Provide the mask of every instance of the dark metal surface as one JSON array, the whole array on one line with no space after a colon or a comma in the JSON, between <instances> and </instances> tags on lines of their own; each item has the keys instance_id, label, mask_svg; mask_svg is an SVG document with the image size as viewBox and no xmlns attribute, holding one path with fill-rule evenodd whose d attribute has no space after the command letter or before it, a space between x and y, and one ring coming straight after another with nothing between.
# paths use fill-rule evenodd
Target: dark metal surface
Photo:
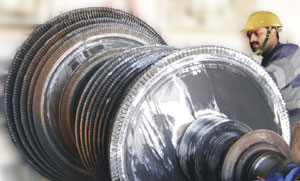
<instances>
[{"instance_id":1,"label":"dark metal surface","mask_svg":"<svg viewBox=\"0 0 300 181\"><path fill-rule=\"evenodd\" d=\"M75 69L83 62L87 60L95 54L99 52L111 49L113 47L117 48L120 47L130 47L140 45L148 42L138 42L139 39L135 37L139 33L132 30L133 35L128 34L127 32L131 28L124 26L104 24L104 28L99 27L84 32L67 41L54 52L53 53L42 67L40 74L37 74L36 86L34 88L32 109L35 110L33 114L33 118L36 130L40 140L44 147L51 142L57 146L45 151L52 157L60 156L55 160L64 159L68 153L61 144L62 137L58 128L58 114L59 112L58 107L62 91L67 81L71 76ZM113 37L109 34L114 34Z\"/></svg>"},{"instance_id":2,"label":"dark metal surface","mask_svg":"<svg viewBox=\"0 0 300 181\"><path fill-rule=\"evenodd\" d=\"M91 59L84 62L78 68L71 76L65 86L62 94L60 99L59 110L59 123L60 133L62 133L63 138L70 152L77 154L75 138L74 134L75 124L76 109L83 89L94 74L105 62L113 58L113 57L127 49L128 48L115 48L100 53L95 55Z\"/></svg>"},{"instance_id":3,"label":"dark metal surface","mask_svg":"<svg viewBox=\"0 0 300 181\"><path fill-rule=\"evenodd\" d=\"M196 47L179 50L166 45L160 36L144 22L125 12L108 8L87 8L72 11L57 17L36 29L22 45L11 65L5 89L5 109L9 131L14 142L29 163L40 173L51 180L89 180L93 179L116 180L160 180L219 179L220 175L216 175L214 178L207 176L219 171L223 159L231 144L250 129L265 129L272 130L281 135L286 142L290 141L289 124L285 106L278 89L267 73L250 58L238 52L221 47L211 46ZM245 157L260 149L270 148L275 150L271 144L264 144L259 147L253 146ZM198 140L211 140L207 147L203 148ZM220 116L202 115L213 112ZM223 170L230 172L229 167L225 165ZM223 132L230 129L235 131L223 134ZM232 164L227 159L225 164ZM284 155L286 150L280 150ZM258 167L265 167L258 163ZM241 121L237 123L230 120ZM204 167L207 163L209 167Z\"/></svg>"},{"instance_id":4,"label":"dark metal surface","mask_svg":"<svg viewBox=\"0 0 300 181\"><path fill-rule=\"evenodd\" d=\"M290 157L285 157L288 155L284 155L280 152L275 152L267 150L257 156L253 162L249 164L252 167L248 166L247 172L250 172L247 174L242 175L242 177L248 180L254 180L258 178L268 178L269 176L270 170L271 172L273 168L277 166L279 167L281 163L285 161L287 158L290 159ZM245 172L246 168L244 171Z\"/></svg>"},{"instance_id":5,"label":"dark metal surface","mask_svg":"<svg viewBox=\"0 0 300 181\"><path fill-rule=\"evenodd\" d=\"M217 112L209 111L203 111L203 115L199 115L197 120L192 122L185 131L182 137L178 143L177 152L179 162L182 169L186 176L188 176L190 180L221 180L221 174L223 162L227 152L234 142L238 140L242 136L252 130L247 126L241 122L230 120L225 116Z\"/></svg>"},{"instance_id":6,"label":"dark metal surface","mask_svg":"<svg viewBox=\"0 0 300 181\"><path fill-rule=\"evenodd\" d=\"M124 99L117 114L112 133L110 152L110 160L112 180L150 180L154 178L158 180L185 180L186 178L179 165L176 154L177 143L187 126L198 118L201 112L205 110L212 110L225 115L230 119L241 121L253 129L259 129L263 128L272 130L283 136L289 142L289 131L288 120L283 101L278 90L267 74L247 56L225 48L212 46L206 46L192 48L180 51L164 58L154 65L137 80Z\"/></svg>"},{"instance_id":7,"label":"dark metal surface","mask_svg":"<svg viewBox=\"0 0 300 181\"><path fill-rule=\"evenodd\" d=\"M253 160L253 155L256 155L260 153L265 153L267 149L269 152L272 151L281 155L286 159L291 158L289 148L287 144L280 136L269 130L255 130L250 132L242 137L236 142L233 145L228 152L224 161L222 172L222 180L227 181L240 180L241 178L248 179L255 179L253 178L246 178L249 176L244 174L245 172L245 165L252 165L246 163ZM258 173L250 173L250 176L256 174ZM253 171L258 170L254 168ZM255 163L254 166L258 166ZM258 159L261 161L263 160ZM263 176L265 175L260 175Z\"/></svg>"},{"instance_id":8,"label":"dark metal surface","mask_svg":"<svg viewBox=\"0 0 300 181\"><path fill-rule=\"evenodd\" d=\"M8 77L5 90L5 106L7 118L7 124L14 142L32 166L39 171L42 175L55 180L65 180L69 178L76 179L83 179L87 173L79 160L68 153L61 144L60 136L57 131L57 121L52 120L45 122L41 122L40 113L35 111L41 111L47 115L48 110L41 110L40 107L35 107L37 103L32 101L36 96L35 89L39 90L40 86L39 81L43 77L38 73L47 71L50 67L45 66L50 58L57 56L57 52L62 52L62 47L72 41L72 37L79 39L81 33L90 29L97 27L104 27L98 29L98 33L104 35L102 38L104 42L106 37L111 37L116 39L108 42L115 42L115 44L107 43L107 48L121 47L127 45L133 46L150 43L164 43L160 36L148 25L137 18L127 13L121 11L108 8L87 8L72 11L57 17L41 26L34 31L24 43L21 47L12 63ZM90 45L91 49L81 49L82 57L78 57L76 61L82 58L81 61L96 53L102 47L95 48L97 45ZM59 106L59 102L54 101L49 110ZM70 68L75 68L77 63L70 65ZM90 41L86 34L86 42ZM94 26L87 26L90 24L94 24ZM110 22L115 24L108 25Z\"/></svg>"},{"instance_id":9,"label":"dark metal surface","mask_svg":"<svg viewBox=\"0 0 300 181\"><path fill-rule=\"evenodd\" d=\"M83 92L82 98L79 102L78 110L83 110L78 112L77 110L75 135L77 136L77 145L81 145L82 157L85 158L87 163L90 164L89 168L97 168L98 165L100 170L95 172L98 173L103 170L101 175L106 175L109 171L108 164L109 166L108 154L111 126L113 122L114 115L123 96L124 92L134 79L145 69L159 59L157 57L162 57L172 52L172 47L156 46L145 46L128 50L114 60L106 63L99 69L97 71L90 81ZM96 166L92 164L96 162Z\"/></svg>"}]
</instances>

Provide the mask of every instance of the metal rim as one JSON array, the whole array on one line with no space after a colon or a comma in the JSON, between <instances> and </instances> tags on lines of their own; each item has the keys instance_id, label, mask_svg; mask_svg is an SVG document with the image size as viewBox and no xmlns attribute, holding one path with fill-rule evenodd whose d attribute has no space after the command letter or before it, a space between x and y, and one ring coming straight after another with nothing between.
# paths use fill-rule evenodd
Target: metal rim
<instances>
[{"instance_id":1,"label":"metal rim","mask_svg":"<svg viewBox=\"0 0 300 181\"><path fill-rule=\"evenodd\" d=\"M50 30L59 25L62 29L69 23L73 23L77 21L82 21L91 17L99 17L104 16L115 20L115 22L121 22L123 21L134 29L139 30L143 30L148 35L153 37L153 41L156 41L160 43L165 44L162 38L151 27L141 20L134 16L122 11L109 8L85 8L71 11L54 18L37 28L27 39L22 45L20 49L17 53L10 67L5 87L5 109L7 121L7 125L13 141L18 148L24 155L25 157L32 166L43 175L56 180L65 179L69 177L73 177L77 179L75 175L60 172L61 168L55 168L54 164L52 159L45 155L34 132L30 131L33 127L28 126L28 122L21 121L17 116L18 120L14 114L19 112L17 103L19 103L18 98L14 99L13 96L18 96L17 92L13 93L15 85L20 86L20 82L16 82L16 76L19 74L21 66L25 61L23 61L25 57L29 57L29 65L31 61L30 57L33 56L38 49L31 51L32 46L43 36L46 38L44 44L46 40L51 38L50 34L47 34ZM48 165L49 162L52 166Z\"/></svg>"},{"instance_id":2,"label":"metal rim","mask_svg":"<svg viewBox=\"0 0 300 181\"><path fill-rule=\"evenodd\" d=\"M241 67L254 77L256 77L261 85L266 85L266 92L270 94L269 101L273 101L275 108L274 122L278 123L282 132L282 136L286 142L290 142L289 124L284 102L278 89L269 75L253 60L249 57L241 53L227 48L215 46L203 46L183 50L164 58L156 64L135 82L133 86L122 102L114 123L113 127L110 151L110 163L112 179L115 180L121 179L122 180L127 179L124 160L124 147L123 147L126 137L126 132L130 123L128 117L133 114L134 110L137 109L140 100L142 99L143 95L142 91L149 89L161 76L170 73L174 69L181 67L188 64L195 64L194 60L197 59L198 62L209 60L216 58L220 61L229 63L231 65Z\"/></svg>"},{"instance_id":3,"label":"metal rim","mask_svg":"<svg viewBox=\"0 0 300 181\"><path fill-rule=\"evenodd\" d=\"M49 106L49 101L52 99L47 97L53 94L47 93L52 91L51 87L54 88L52 83L49 82L55 78L51 77L55 74L54 73L59 66L60 61L63 65L64 56L69 54L65 52L72 52L75 48L79 48L78 50L80 53L80 46L72 46L78 42L82 42L86 46L88 41L96 40L107 37L122 37L141 43L139 44L154 43L151 39L144 35L129 28L123 27L119 27L115 25L110 26L108 24L104 27L99 27L80 34L75 36L74 38L67 42L51 55L44 66L43 64L43 70L38 77L35 88L33 96L33 103L32 107L35 111L33 115L34 124L40 141L43 146L45 146L50 143L50 144L57 145L46 150L47 154L55 157L57 156L69 165L69 161L65 160L65 156L61 155L60 151L64 151L61 153L67 153L64 149L59 143L55 135L52 131L54 130L51 119L51 118L46 115L54 115L49 113L44 111L48 109L44 106ZM145 37L145 41L143 41L143 37Z\"/></svg>"},{"instance_id":4,"label":"metal rim","mask_svg":"<svg viewBox=\"0 0 300 181\"><path fill-rule=\"evenodd\" d=\"M150 45L129 49L119 56L116 57L114 61L105 63L94 75L85 88L80 99L76 117L75 130L76 143L79 148L81 156L92 169L93 155L98 153L98 158L96 159L97 169L102 170L102 172L109 175L109 171L107 165L109 164L108 155L109 136L111 131L112 120L114 116L116 107L121 99L124 90L137 75L155 61L156 61L155 57L162 56L166 53L171 53L172 48L164 46ZM153 58L148 61L144 60L143 58L151 56Z\"/></svg>"},{"instance_id":5,"label":"metal rim","mask_svg":"<svg viewBox=\"0 0 300 181\"><path fill-rule=\"evenodd\" d=\"M225 158L222 169L222 180L226 181L229 180L236 180L235 175L237 171L236 170L236 166L244 152L245 154L246 152L246 157L252 153L265 150L272 150L280 153L288 158L291 158L289 148L286 142L280 136L269 130L255 130L251 132L250 132L243 136L237 141L233 144L233 145L229 150ZM238 173L241 173L241 170L238 170Z\"/></svg>"}]
</instances>

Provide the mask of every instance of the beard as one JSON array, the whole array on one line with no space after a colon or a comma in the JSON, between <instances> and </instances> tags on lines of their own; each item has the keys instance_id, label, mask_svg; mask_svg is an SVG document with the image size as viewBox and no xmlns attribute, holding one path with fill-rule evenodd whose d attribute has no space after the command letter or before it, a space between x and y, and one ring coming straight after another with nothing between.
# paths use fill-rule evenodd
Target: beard
<instances>
[{"instance_id":1,"label":"beard","mask_svg":"<svg viewBox=\"0 0 300 181\"><path fill-rule=\"evenodd\" d=\"M251 41L250 46L253 52L255 52L260 49L261 46L260 46L259 42L252 42Z\"/></svg>"}]
</instances>

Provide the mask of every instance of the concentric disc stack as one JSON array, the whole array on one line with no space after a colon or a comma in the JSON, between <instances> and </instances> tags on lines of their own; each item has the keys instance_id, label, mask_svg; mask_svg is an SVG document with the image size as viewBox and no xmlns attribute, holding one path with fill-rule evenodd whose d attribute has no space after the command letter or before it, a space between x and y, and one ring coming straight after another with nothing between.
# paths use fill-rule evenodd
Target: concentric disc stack
<instances>
[{"instance_id":1,"label":"concentric disc stack","mask_svg":"<svg viewBox=\"0 0 300 181\"><path fill-rule=\"evenodd\" d=\"M182 180L187 179L181 169L176 156L176 147L186 127L200 116L203 111L211 110L216 111L233 120L241 121L253 129L263 128L273 130L282 136L289 143L289 125L284 103L278 90L268 74L250 58L236 51L221 47L213 46L194 47L180 50L166 45L162 38L149 26L139 19L125 12L108 8L87 8L72 11L59 16L36 28L19 49L11 65L5 88L5 109L8 128L13 141L30 165L44 176L52 180L86 180L90 179L101 180Z\"/></svg>"}]
</instances>

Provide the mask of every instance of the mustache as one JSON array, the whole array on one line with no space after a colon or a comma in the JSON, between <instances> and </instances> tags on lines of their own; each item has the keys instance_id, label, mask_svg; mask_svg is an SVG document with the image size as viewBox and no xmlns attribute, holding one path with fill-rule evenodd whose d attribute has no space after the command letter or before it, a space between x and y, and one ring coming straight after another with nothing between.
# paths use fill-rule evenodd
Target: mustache
<instances>
[{"instance_id":1,"label":"mustache","mask_svg":"<svg viewBox=\"0 0 300 181\"><path fill-rule=\"evenodd\" d=\"M255 41L256 42L251 42L250 45L252 46L256 44L259 45L259 43Z\"/></svg>"}]
</instances>

